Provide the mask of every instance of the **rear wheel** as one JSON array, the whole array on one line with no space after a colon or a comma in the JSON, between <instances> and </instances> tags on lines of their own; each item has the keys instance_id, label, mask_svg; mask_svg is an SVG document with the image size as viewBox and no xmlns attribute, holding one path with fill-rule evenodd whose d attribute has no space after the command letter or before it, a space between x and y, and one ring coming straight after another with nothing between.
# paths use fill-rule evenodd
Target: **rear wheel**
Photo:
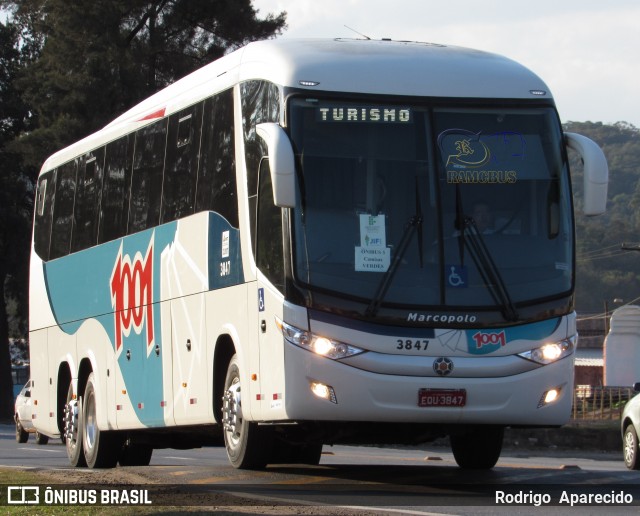
<instances>
[{"instance_id":1,"label":"rear wheel","mask_svg":"<svg viewBox=\"0 0 640 516\"><path fill-rule=\"evenodd\" d=\"M450 435L450 440L453 454L458 466L465 469L480 470L487 470L493 468L499 459L502 448L504 429L503 427L481 427L476 427L471 431L461 434L454 434Z\"/></svg>"},{"instance_id":2,"label":"rear wheel","mask_svg":"<svg viewBox=\"0 0 640 516\"><path fill-rule=\"evenodd\" d=\"M28 432L26 432L19 421L20 420L16 417L15 422L16 420L16 441L19 443L26 443L28 440L29 436Z\"/></svg>"},{"instance_id":3,"label":"rear wheel","mask_svg":"<svg viewBox=\"0 0 640 516\"><path fill-rule=\"evenodd\" d=\"M83 426L82 439L85 460L89 468L111 468L116 466L118 458L118 450L119 446L117 435L112 432L101 431L98 427L96 414L97 408L95 381L94 375L92 372L88 379L84 397L83 418Z\"/></svg>"},{"instance_id":4,"label":"rear wheel","mask_svg":"<svg viewBox=\"0 0 640 516\"><path fill-rule=\"evenodd\" d=\"M255 423L247 421L243 416L242 407L242 392L238 357L234 355L229 364L225 380L222 413L222 419L224 427L224 440L229 460L235 468L244 469L260 469L265 467L271 454L273 439L271 429L266 427L260 427Z\"/></svg>"},{"instance_id":5,"label":"rear wheel","mask_svg":"<svg viewBox=\"0 0 640 516\"><path fill-rule=\"evenodd\" d=\"M131 442L131 439L127 439L121 449L118 459L120 466L148 466L152 457L153 449L150 445Z\"/></svg>"},{"instance_id":6,"label":"rear wheel","mask_svg":"<svg viewBox=\"0 0 640 516\"><path fill-rule=\"evenodd\" d=\"M623 435L623 451L624 461L627 468L633 470L640 470L639 446L638 437L633 424L629 424L626 428Z\"/></svg>"},{"instance_id":7,"label":"rear wheel","mask_svg":"<svg viewBox=\"0 0 640 516\"><path fill-rule=\"evenodd\" d=\"M83 415L82 398L78 397L74 398L72 385L70 382L67 395L67 401L64 411L64 437L67 454L70 464L75 467L87 466L82 448L83 436Z\"/></svg>"},{"instance_id":8,"label":"rear wheel","mask_svg":"<svg viewBox=\"0 0 640 516\"><path fill-rule=\"evenodd\" d=\"M40 445L45 445L49 442L49 437L36 431L35 435L35 439L37 444Z\"/></svg>"}]
</instances>

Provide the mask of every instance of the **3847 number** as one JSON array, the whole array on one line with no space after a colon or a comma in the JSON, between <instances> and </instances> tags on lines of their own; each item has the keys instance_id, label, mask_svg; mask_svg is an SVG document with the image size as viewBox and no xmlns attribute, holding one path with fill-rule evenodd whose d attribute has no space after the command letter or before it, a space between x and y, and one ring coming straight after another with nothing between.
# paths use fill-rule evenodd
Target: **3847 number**
<instances>
[{"instance_id":1,"label":"3847 number","mask_svg":"<svg viewBox=\"0 0 640 516\"><path fill-rule=\"evenodd\" d=\"M428 345L429 341L425 339L397 339L396 344L396 350L410 350L423 351L427 350Z\"/></svg>"}]
</instances>

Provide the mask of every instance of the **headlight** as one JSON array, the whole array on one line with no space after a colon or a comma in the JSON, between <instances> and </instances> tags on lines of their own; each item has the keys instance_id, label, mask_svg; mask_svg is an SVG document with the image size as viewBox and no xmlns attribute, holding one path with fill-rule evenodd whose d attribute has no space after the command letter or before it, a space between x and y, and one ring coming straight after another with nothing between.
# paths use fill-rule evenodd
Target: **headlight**
<instances>
[{"instance_id":1,"label":"headlight","mask_svg":"<svg viewBox=\"0 0 640 516\"><path fill-rule=\"evenodd\" d=\"M575 335L561 341L552 343L547 343L537 348L517 354L523 358L541 364L546 365L561 359L573 353L576 343L577 337Z\"/></svg>"},{"instance_id":2,"label":"headlight","mask_svg":"<svg viewBox=\"0 0 640 516\"><path fill-rule=\"evenodd\" d=\"M359 348L351 345L323 337L290 325L276 318L276 323L278 327L282 332L285 339L289 342L297 346L325 357L336 360L363 353L365 350Z\"/></svg>"}]
</instances>

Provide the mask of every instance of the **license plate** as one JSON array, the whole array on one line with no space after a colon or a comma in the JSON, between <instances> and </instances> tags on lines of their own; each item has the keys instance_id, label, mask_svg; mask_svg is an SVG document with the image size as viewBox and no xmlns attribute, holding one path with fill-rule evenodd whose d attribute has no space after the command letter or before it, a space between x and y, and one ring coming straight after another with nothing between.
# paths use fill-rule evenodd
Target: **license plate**
<instances>
[{"instance_id":1,"label":"license plate","mask_svg":"<svg viewBox=\"0 0 640 516\"><path fill-rule=\"evenodd\" d=\"M466 403L466 389L420 389L418 393L418 407L463 407Z\"/></svg>"}]
</instances>

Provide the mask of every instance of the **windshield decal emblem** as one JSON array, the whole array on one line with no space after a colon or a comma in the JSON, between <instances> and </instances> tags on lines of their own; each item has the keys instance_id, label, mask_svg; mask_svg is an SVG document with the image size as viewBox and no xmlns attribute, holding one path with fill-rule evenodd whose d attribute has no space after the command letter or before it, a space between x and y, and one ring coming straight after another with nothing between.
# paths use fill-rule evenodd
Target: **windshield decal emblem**
<instances>
[{"instance_id":1,"label":"windshield decal emblem","mask_svg":"<svg viewBox=\"0 0 640 516\"><path fill-rule=\"evenodd\" d=\"M433 366L434 371L437 375L442 376L448 376L453 371L454 367L453 362L449 358L443 357L439 357L434 361Z\"/></svg>"},{"instance_id":2,"label":"windshield decal emblem","mask_svg":"<svg viewBox=\"0 0 640 516\"><path fill-rule=\"evenodd\" d=\"M455 288L467 288L467 270L466 266L449 265L450 274L448 276L448 283L450 287Z\"/></svg>"}]
</instances>

